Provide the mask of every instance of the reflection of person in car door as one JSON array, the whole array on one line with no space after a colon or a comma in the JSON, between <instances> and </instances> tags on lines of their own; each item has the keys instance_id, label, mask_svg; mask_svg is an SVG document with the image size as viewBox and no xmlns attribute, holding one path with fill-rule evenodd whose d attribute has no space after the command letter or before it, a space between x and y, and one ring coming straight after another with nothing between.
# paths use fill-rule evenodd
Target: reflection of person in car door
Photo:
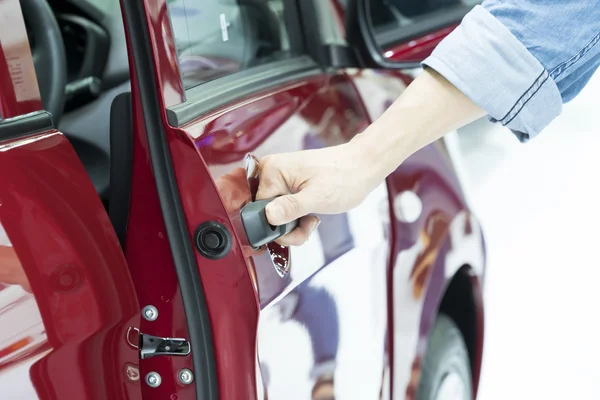
<instances>
[{"instance_id":1,"label":"reflection of person in car door","mask_svg":"<svg viewBox=\"0 0 600 400\"><path fill-rule=\"evenodd\" d=\"M334 390L334 375L339 342L339 321L335 299L325 288L318 288L311 285L309 280L297 288L297 303L291 318L306 327L309 334L314 358L314 363L311 373L311 378L315 381L312 392L312 400L331 400L335 399ZM333 215L321 214L317 215L321 221L317 228L324 255L324 266L331 263L354 247L354 241L350 229L347 213ZM304 149L311 149L325 147L325 143L316 135L308 134L304 140Z\"/></svg>"},{"instance_id":2,"label":"reflection of person in car door","mask_svg":"<svg viewBox=\"0 0 600 400\"><path fill-rule=\"evenodd\" d=\"M31 292L31 289L27 278L17 255L1 224L0 227L0 284L19 285L26 291Z\"/></svg>"},{"instance_id":3,"label":"reflection of person in car door","mask_svg":"<svg viewBox=\"0 0 600 400\"><path fill-rule=\"evenodd\" d=\"M310 278L280 301L281 316L284 321L294 320L305 327L309 334L314 360L314 364L309 377L315 381L312 392L312 400L334 400L334 384L333 380L339 341L339 322L335 300L329 292L324 288L312 286ZM317 228L322 246L325 266L329 264L354 247L354 243L350 230L347 214L321 215L321 219L326 222ZM215 182L218 189L221 194L227 212L232 215L238 212L243 205L250 199L251 194L246 182L245 169L237 168L218 178ZM313 146L322 147L320 141L312 135L308 135L305 140L305 147ZM261 365L265 386L268 386L268 369L266 365ZM249 257L258 253L249 249L244 249L245 256ZM283 279L290 279L289 275Z\"/></svg>"}]
</instances>

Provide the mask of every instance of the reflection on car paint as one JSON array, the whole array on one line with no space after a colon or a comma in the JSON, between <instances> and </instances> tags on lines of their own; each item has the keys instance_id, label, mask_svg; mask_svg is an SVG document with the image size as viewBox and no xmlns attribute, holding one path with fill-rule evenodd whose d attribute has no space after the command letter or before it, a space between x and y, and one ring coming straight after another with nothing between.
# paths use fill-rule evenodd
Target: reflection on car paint
<instances>
[{"instance_id":1,"label":"reflection on car paint","mask_svg":"<svg viewBox=\"0 0 600 400\"><path fill-rule=\"evenodd\" d=\"M20 310L13 308L0 315L1 335L8 335L0 345L11 345L10 337L31 338L27 345L36 349L12 366L0 372L3 390L28 398L37 398L34 392L53 393L58 399L89 392L91 398L112 397L117 392L130 396L139 391L139 386L124 384L130 382L124 372L124 363L137 363L137 352L129 347L123 339L127 327L139 323L139 307L126 263L107 215L80 161L66 138L55 130L0 145L0 195L2 202L0 209L1 221L25 271L33 296L14 285L0 291L4 304L18 301ZM112 354L100 362L85 362L88 354ZM66 382L58 376L70 376Z\"/></svg>"},{"instance_id":2,"label":"reflection on car paint","mask_svg":"<svg viewBox=\"0 0 600 400\"><path fill-rule=\"evenodd\" d=\"M464 205L458 196L458 183L440 156L438 148L432 145L411 157L355 210L337 216L319 215L323 222L304 246L291 249L292 269L283 279L274 270L267 252L247 254L247 263L253 277L261 310L257 338L258 388L270 400L320 398L328 399L391 398L388 388L393 380L395 398L414 398L428 334L447 281L444 271L450 261L445 255L451 254L450 233ZM244 166L244 155L249 152L259 157L269 154L318 148L343 143L367 127L370 115L373 119L381 114L406 86L396 73L349 72L335 75L322 82L315 80L291 85L266 97L261 97L224 108L190 128L189 133L207 164L225 203L242 192L229 177ZM408 219L390 218L395 197L411 191L422 204ZM388 332L388 290L393 290L393 328ZM391 354L388 341L396 343ZM451 261L457 263L462 254Z\"/></svg>"},{"instance_id":3,"label":"reflection on car paint","mask_svg":"<svg viewBox=\"0 0 600 400\"><path fill-rule=\"evenodd\" d=\"M361 298L351 295L365 289L365 283L372 279L379 282L378 305L370 304L379 311L374 338L365 339L381 345L373 355L381 361L368 361L361 369L377 368L382 363L385 322L385 275L387 255L380 205L386 202L386 186L381 186L367 204L352 214L318 215L323 220L317 231L305 246L292 249L293 268L290 275L282 278L266 267L268 255L261 253L252 257L251 266L255 271L258 293L262 309L259 325L258 350L263 384L270 399L295 398L276 394L284 387L297 387L306 381L306 391L297 393L297 398L326 398L348 386L348 378L339 375L338 357L349 356L352 347L340 347L343 321L348 319L351 308L345 305L345 318L340 315L340 296L335 294L344 281L342 299L355 301ZM345 141L367 124L362 109L356 103L352 104L354 94L343 77L336 77L330 89L311 93L298 86L299 93L305 93L310 98L301 102L287 96L290 105L309 102L299 112L287 107L284 113L275 118L274 131L264 139L250 142L256 143L252 153L260 156L274 151L297 150L321 147ZM244 145L251 136L264 131L246 121L265 122L261 115L277 115L278 108L261 107L259 99L255 104L242 105L208 122L205 126L209 130L199 135L196 143L206 160L222 161L209 166L224 199L229 199L235 188L220 183L222 177L232 174L236 167L240 168L242 155L239 149L248 150ZM282 381L279 371L289 348L301 349L302 337L292 336L290 343L282 347L272 341L266 346L265 341L273 333L288 326L298 326L306 332L308 340L305 355L311 357L310 367L300 374L288 373ZM227 152L222 154L224 158L216 157L220 145L209 139L213 133L230 137ZM367 385L372 393L380 392L381 379L379 374ZM244 119L230 118L232 114L240 115L244 110L255 111ZM231 161L231 154L239 154L237 163L223 164L222 159ZM346 103L350 112L339 112L332 108ZM363 279L373 265L379 265L375 274ZM346 285L346 274L350 275L355 285ZM247 128L242 130L234 125L245 121ZM366 268L362 273L351 272L357 268ZM355 337L349 340L358 347ZM374 248L380 256L373 258ZM280 349L276 356L271 351L275 349ZM365 329L366 325L360 325L359 331ZM357 243L355 232L359 232ZM363 316L369 318L370 311ZM365 224L359 223L366 218Z\"/></svg>"},{"instance_id":4,"label":"reflection on car paint","mask_svg":"<svg viewBox=\"0 0 600 400\"><path fill-rule=\"evenodd\" d=\"M19 373L14 374L9 371L28 370L31 363L38 359L48 349L47 338L39 309L31 292L31 287L17 255L1 223L0 225L0 321L2 321L0 332L0 387L7 388L13 388L20 393L7 393L3 391L2 396L8 398L31 398L36 397L36 393L27 383L15 386L2 384L9 379L19 379Z\"/></svg>"}]
</instances>

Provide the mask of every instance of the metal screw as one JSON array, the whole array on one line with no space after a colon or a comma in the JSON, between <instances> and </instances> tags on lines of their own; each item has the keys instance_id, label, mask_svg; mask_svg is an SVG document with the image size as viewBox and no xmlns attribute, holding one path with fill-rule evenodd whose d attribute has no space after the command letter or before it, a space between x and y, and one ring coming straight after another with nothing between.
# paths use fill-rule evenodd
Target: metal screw
<instances>
[{"instance_id":1,"label":"metal screw","mask_svg":"<svg viewBox=\"0 0 600 400\"><path fill-rule=\"evenodd\" d=\"M151 387L155 388L159 386L161 386L160 385L162 381L161 376L156 372L149 372L146 376L146 383Z\"/></svg>"},{"instance_id":2,"label":"metal screw","mask_svg":"<svg viewBox=\"0 0 600 400\"><path fill-rule=\"evenodd\" d=\"M186 385L188 385L192 383L194 379L194 377L193 373L190 369L184 368L179 371L178 375L180 382Z\"/></svg>"},{"instance_id":3,"label":"metal screw","mask_svg":"<svg viewBox=\"0 0 600 400\"><path fill-rule=\"evenodd\" d=\"M153 321L157 319L158 315L158 311L156 307L152 305L148 305L143 308L142 313L143 317L147 320L149 321Z\"/></svg>"}]
</instances>

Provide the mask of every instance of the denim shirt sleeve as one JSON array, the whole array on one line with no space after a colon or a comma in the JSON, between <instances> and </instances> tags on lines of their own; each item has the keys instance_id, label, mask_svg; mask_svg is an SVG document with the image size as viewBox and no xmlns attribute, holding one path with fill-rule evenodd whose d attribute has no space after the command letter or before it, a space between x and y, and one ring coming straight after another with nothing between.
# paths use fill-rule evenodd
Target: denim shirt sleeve
<instances>
[{"instance_id":1,"label":"denim shirt sleeve","mask_svg":"<svg viewBox=\"0 0 600 400\"><path fill-rule=\"evenodd\" d=\"M595 0L487 0L466 15L460 26L441 42L423 64L437 71L489 114L489 119L510 128L523 143L538 134L562 111L562 104L574 98L587 83L600 63L600 4Z\"/></svg>"}]
</instances>

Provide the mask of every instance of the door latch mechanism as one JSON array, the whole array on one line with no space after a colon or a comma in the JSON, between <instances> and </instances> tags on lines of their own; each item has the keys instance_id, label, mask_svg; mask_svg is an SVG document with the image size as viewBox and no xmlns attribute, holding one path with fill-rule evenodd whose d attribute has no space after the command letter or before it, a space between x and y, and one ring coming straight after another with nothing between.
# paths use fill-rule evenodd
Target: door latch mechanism
<instances>
[{"instance_id":1,"label":"door latch mechanism","mask_svg":"<svg viewBox=\"0 0 600 400\"><path fill-rule=\"evenodd\" d=\"M170 338L160 337L142 333L136 328L129 328L127 335L127 340L130 345L139 350L139 359L145 359L160 356L188 356L191 352L191 347L190 343L187 339L179 338ZM135 336L137 333L137 339Z\"/></svg>"}]
</instances>

